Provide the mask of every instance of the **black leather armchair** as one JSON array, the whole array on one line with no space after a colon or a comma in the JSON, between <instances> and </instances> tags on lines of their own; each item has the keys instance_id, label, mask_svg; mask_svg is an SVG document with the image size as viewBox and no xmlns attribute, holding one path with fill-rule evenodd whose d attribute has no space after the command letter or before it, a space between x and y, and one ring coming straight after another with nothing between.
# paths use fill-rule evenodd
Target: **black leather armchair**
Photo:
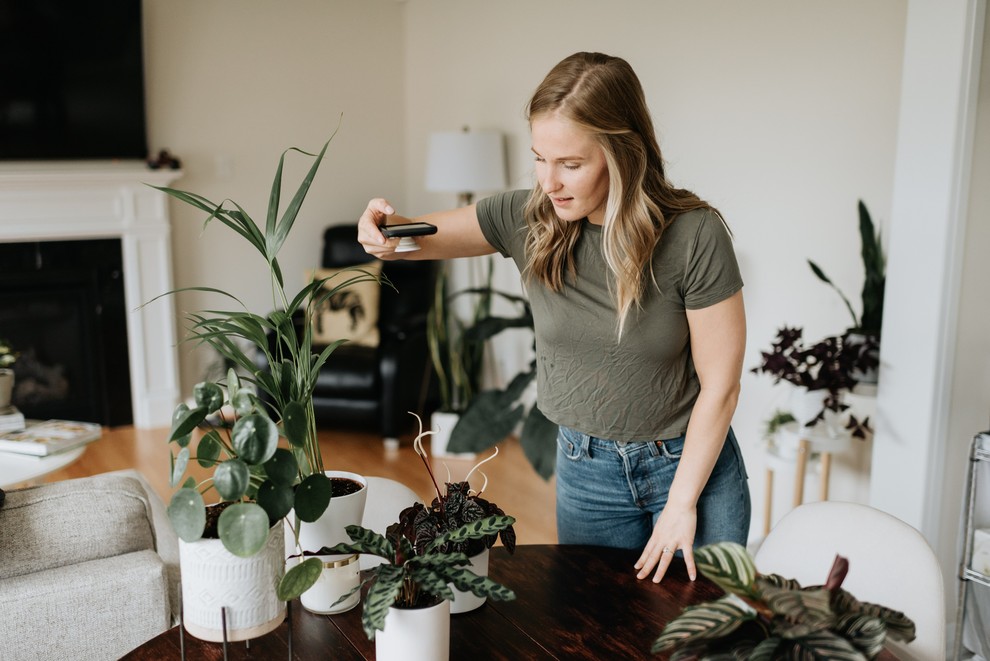
<instances>
[{"instance_id":1,"label":"black leather armchair","mask_svg":"<svg viewBox=\"0 0 990 661\"><path fill-rule=\"evenodd\" d=\"M345 343L336 349L321 370L314 393L314 405L317 423L322 427L357 427L378 429L387 444L396 442L398 435L415 423L408 410L427 415L431 405L426 394L434 375L426 338L427 314L432 304L436 269L434 261L384 261L382 273L396 286L382 285L378 321L380 341L376 348ZM322 268L342 268L367 263L373 260L357 241L356 224L330 226L325 230L322 260Z\"/></svg>"}]
</instances>

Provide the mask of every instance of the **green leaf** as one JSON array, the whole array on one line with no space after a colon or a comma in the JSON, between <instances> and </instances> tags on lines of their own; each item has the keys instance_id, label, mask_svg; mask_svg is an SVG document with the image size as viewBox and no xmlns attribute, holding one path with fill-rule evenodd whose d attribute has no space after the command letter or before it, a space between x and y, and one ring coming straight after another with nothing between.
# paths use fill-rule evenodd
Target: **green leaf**
<instances>
[{"instance_id":1,"label":"green leaf","mask_svg":"<svg viewBox=\"0 0 990 661\"><path fill-rule=\"evenodd\" d=\"M405 570L401 567L389 564L384 564L376 567L377 578L371 585L365 598L362 616L362 626L369 639L373 639L376 631L384 630L384 625L389 607L393 605L402 586Z\"/></svg>"},{"instance_id":2,"label":"green leaf","mask_svg":"<svg viewBox=\"0 0 990 661\"><path fill-rule=\"evenodd\" d=\"M313 473L301 482L296 488L294 508L297 516L301 521L309 523L315 522L325 511L330 501L332 493L332 487L330 479L321 473Z\"/></svg>"},{"instance_id":3,"label":"green leaf","mask_svg":"<svg viewBox=\"0 0 990 661\"><path fill-rule=\"evenodd\" d=\"M205 528L206 520L205 504L202 497L195 488L182 488L174 494L167 509L168 516L177 535L186 542L192 542L200 539Z\"/></svg>"},{"instance_id":4,"label":"green leaf","mask_svg":"<svg viewBox=\"0 0 990 661\"><path fill-rule=\"evenodd\" d=\"M878 618L859 614L848 614L838 618L833 627L834 631L848 640L868 658L875 658L882 649L887 632L887 628L882 620Z\"/></svg>"},{"instance_id":5,"label":"green leaf","mask_svg":"<svg viewBox=\"0 0 990 661\"><path fill-rule=\"evenodd\" d=\"M323 561L318 558L310 558L298 564L287 571L278 584L276 591L277 598L282 601L289 601L299 597L317 582L323 570Z\"/></svg>"},{"instance_id":6,"label":"green leaf","mask_svg":"<svg viewBox=\"0 0 990 661\"><path fill-rule=\"evenodd\" d=\"M194 397L197 407L205 409L208 413L212 413L220 409L223 405L224 401L224 397L222 389L217 384L209 382L200 382L194 386Z\"/></svg>"},{"instance_id":7,"label":"green leaf","mask_svg":"<svg viewBox=\"0 0 990 661\"><path fill-rule=\"evenodd\" d=\"M175 409L172 416L172 429L174 430L179 423L185 418L189 411L188 406L184 403L179 403ZM174 441L181 447L187 447L191 440L191 432L176 438L170 438L170 442Z\"/></svg>"},{"instance_id":8,"label":"green leaf","mask_svg":"<svg viewBox=\"0 0 990 661\"><path fill-rule=\"evenodd\" d=\"M292 227L324 156L336 132L327 141L315 159L310 169L299 186L277 225L274 232L267 237L266 245L267 255L270 260L276 256Z\"/></svg>"},{"instance_id":9,"label":"green leaf","mask_svg":"<svg viewBox=\"0 0 990 661\"><path fill-rule=\"evenodd\" d=\"M448 448L450 452L482 452L502 441L513 431L523 415L525 408L522 404L514 404L503 390L488 390L477 394L463 413L451 433Z\"/></svg>"},{"instance_id":10,"label":"green leaf","mask_svg":"<svg viewBox=\"0 0 990 661\"><path fill-rule=\"evenodd\" d=\"M466 567L449 567L445 573L445 578L459 590L465 592L469 592L477 596L483 596L498 601L514 600L516 596L512 590L499 584L485 576L479 576Z\"/></svg>"},{"instance_id":11,"label":"green leaf","mask_svg":"<svg viewBox=\"0 0 990 661\"><path fill-rule=\"evenodd\" d=\"M189 447L182 447L177 456L172 457L171 463L170 484L173 488L179 484L186 470L190 454Z\"/></svg>"},{"instance_id":12,"label":"green leaf","mask_svg":"<svg viewBox=\"0 0 990 661\"><path fill-rule=\"evenodd\" d=\"M791 640L784 640L778 650L779 658L838 661L866 661L866 657L860 652L848 641L841 637L826 630L819 630L804 637Z\"/></svg>"},{"instance_id":13,"label":"green leaf","mask_svg":"<svg viewBox=\"0 0 990 661\"><path fill-rule=\"evenodd\" d=\"M744 608L744 604L736 597L729 595L717 601L686 608L681 615L667 624L652 646L652 653L662 652L704 641L712 641L728 635L740 627L743 623L756 618L756 613L750 609Z\"/></svg>"},{"instance_id":14,"label":"green leaf","mask_svg":"<svg viewBox=\"0 0 990 661\"><path fill-rule=\"evenodd\" d=\"M228 501L236 501L243 497L247 490L250 478L250 472L246 463L239 458L232 458L222 463L216 467L213 480L215 487L223 500Z\"/></svg>"},{"instance_id":15,"label":"green leaf","mask_svg":"<svg viewBox=\"0 0 990 661\"><path fill-rule=\"evenodd\" d=\"M234 408L235 412L238 416L246 416L256 409L257 403L257 398L255 394L245 389L240 389L232 398L231 403Z\"/></svg>"},{"instance_id":16,"label":"green leaf","mask_svg":"<svg viewBox=\"0 0 990 661\"><path fill-rule=\"evenodd\" d=\"M206 469L216 465L219 456L223 446L220 437L219 433L216 429L212 429L199 440L196 457L198 464Z\"/></svg>"},{"instance_id":17,"label":"green leaf","mask_svg":"<svg viewBox=\"0 0 990 661\"><path fill-rule=\"evenodd\" d=\"M249 557L257 553L267 542L270 526L268 517L264 509L254 503L236 503L223 511L218 520L218 529L220 538L225 548L234 555L241 557Z\"/></svg>"},{"instance_id":18,"label":"green leaf","mask_svg":"<svg viewBox=\"0 0 990 661\"><path fill-rule=\"evenodd\" d=\"M276 426L268 417L261 414L255 414L239 418L232 429L232 441L235 452L246 462L250 464L261 464L271 458L277 448L278 438L278 432Z\"/></svg>"},{"instance_id":19,"label":"green leaf","mask_svg":"<svg viewBox=\"0 0 990 661\"><path fill-rule=\"evenodd\" d=\"M266 476L276 484L290 486L294 483L298 473L298 464L292 452L284 448L278 448L269 460L264 463L264 469Z\"/></svg>"},{"instance_id":20,"label":"green leaf","mask_svg":"<svg viewBox=\"0 0 990 661\"><path fill-rule=\"evenodd\" d=\"M888 636L893 639L905 642L912 642L916 636L916 627L914 622L903 613L881 605L859 601L845 590L839 589L832 596L832 609L837 615L854 614L859 614L877 618L885 623Z\"/></svg>"},{"instance_id":21,"label":"green leaf","mask_svg":"<svg viewBox=\"0 0 990 661\"><path fill-rule=\"evenodd\" d=\"M268 479L259 486L256 496L257 503L266 511L270 520L282 519L290 512L294 503L294 492L290 485L276 484Z\"/></svg>"},{"instance_id":22,"label":"green leaf","mask_svg":"<svg viewBox=\"0 0 990 661\"><path fill-rule=\"evenodd\" d=\"M479 539L493 535L513 525L515 521L514 517L502 515L494 515L465 524L454 530L444 532L436 537L426 548L427 553L443 547L448 542L459 542L474 539Z\"/></svg>"},{"instance_id":23,"label":"green leaf","mask_svg":"<svg viewBox=\"0 0 990 661\"><path fill-rule=\"evenodd\" d=\"M190 410L181 403L173 414L173 423L169 441L175 441L190 434L206 417L208 413L204 408L198 407ZM187 410L179 410L183 408Z\"/></svg>"},{"instance_id":24,"label":"green leaf","mask_svg":"<svg viewBox=\"0 0 990 661\"><path fill-rule=\"evenodd\" d=\"M554 472L557 452L556 439L558 432L558 425L548 420L535 403L534 403L525 419L520 435L520 444L526 457L536 472L545 480L549 480Z\"/></svg>"},{"instance_id":25,"label":"green leaf","mask_svg":"<svg viewBox=\"0 0 990 661\"><path fill-rule=\"evenodd\" d=\"M694 555L697 568L707 577L729 593L756 598L758 595L755 588L756 569L751 557L744 547L736 543L728 542L720 542L696 549Z\"/></svg>"},{"instance_id":26,"label":"green leaf","mask_svg":"<svg viewBox=\"0 0 990 661\"><path fill-rule=\"evenodd\" d=\"M309 427L308 417L304 405L298 401L291 401L285 406L283 414L283 423L286 437L290 444L297 447L303 447L306 443Z\"/></svg>"}]
</instances>

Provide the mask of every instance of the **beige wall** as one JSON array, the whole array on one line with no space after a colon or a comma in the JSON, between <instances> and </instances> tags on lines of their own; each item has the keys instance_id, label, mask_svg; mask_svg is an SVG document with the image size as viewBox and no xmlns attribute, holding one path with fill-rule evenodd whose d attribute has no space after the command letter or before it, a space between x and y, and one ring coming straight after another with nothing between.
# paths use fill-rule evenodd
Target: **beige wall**
<instances>
[{"instance_id":1,"label":"beige wall","mask_svg":"<svg viewBox=\"0 0 990 661\"><path fill-rule=\"evenodd\" d=\"M318 264L322 231L327 225L357 218L369 197L382 188L400 190L404 185L403 136L402 5L392 0L274 2L268 0L145 0L147 95L150 149L167 148L182 159L185 176L174 185L219 200L233 198L263 224L271 184L282 149L293 146L316 152L341 123L280 261L291 293L303 285L303 270ZM240 297L250 308L262 314L272 308L265 263L244 241L216 222L202 233L203 214L172 202L175 287L206 285L221 288ZM180 346L182 393L186 397L203 374L202 356L195 360L191 345ZM284 176L289 198L311 160L296 154L288 156ZM198 293L181 293L176 300L179 314L219 303Z\"/></svg>"}]
</instances>

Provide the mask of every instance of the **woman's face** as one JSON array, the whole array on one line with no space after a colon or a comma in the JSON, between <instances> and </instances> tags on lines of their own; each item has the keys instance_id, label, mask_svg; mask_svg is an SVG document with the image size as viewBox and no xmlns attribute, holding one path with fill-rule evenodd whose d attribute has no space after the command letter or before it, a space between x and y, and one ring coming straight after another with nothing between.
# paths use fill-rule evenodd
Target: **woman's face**
<instances>
[{"instance_id":1,"label":"woman's face","mask_svg":"<svg viewBox=\"0 0 990 661\"><path fill-rule=\"evenodd\" d=\"M547 195L560 219L566 221L576 221L587 217L590 223L602 225L609 185L608 171L603 151L588 132L555 114L539 115L531 121L532 150L536 158L536 175L543 192Z\"/></svg>"}]
</instances>

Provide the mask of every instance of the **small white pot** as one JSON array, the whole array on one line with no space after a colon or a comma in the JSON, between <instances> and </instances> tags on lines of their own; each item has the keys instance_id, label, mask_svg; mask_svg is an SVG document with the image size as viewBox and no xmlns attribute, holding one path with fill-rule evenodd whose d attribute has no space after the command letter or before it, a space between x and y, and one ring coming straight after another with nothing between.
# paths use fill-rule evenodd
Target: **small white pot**
<instances>
[{"instance_id":1,"label":"small white pot","mask_svg":"<svg viewBox=\"0 0 990 661\"><path fill-rule=\"evenodd\" d=\"M324 568L318 580L310 589L303 593L300 599L304 607L311 612L321 614L332 614L345 612L355 607L360 602L361 592L354 589L360 585L360 570L359 555L355 554L350 556L316 556L324 562ZM337 603L339 599L354 591L345 601Z\"/></svg>"},{"instance_id":2,"label":"small white pot","mask_svg":"<svg viewBox=\"0 0 990 661\"><path fill-rule=\"evenodd\" d=\"M303 551L314 551L341 543L350 543L351 541L345 530L348 525L359 525L362 520L367 497L367 480L361 475L343 471L326 471L325 475L330 478L339 477L350 479L360 483L362 487L359 491L343 496L332 497L328 508L317 521L311 523L301 522L299 537L299 545ZM332 604L350 589L335 591L346 583L341 575L312 588L301 595L301 603L306 609L316 613L342 612L340 606L331 610ZM327 569L326 564L346 560L353 556L343 555L326 555L321 557L325 564L324 574L328 571L334 572L336 568ZM357 562L350 570L357 571Z\"/></svg>"},{"instance_id":3,"label":"small white pot","mask_svg":"<svg viewBox=\"0 0 990 661\"><path fill-rule=\"evenodd\" d=\"M432 433L430 437L431 455L436 458L445 457L449 458L470 459L475 457L475 453L449 453L447 449L452 431L459 421L460 414L450 412L436 411L431 416L431 427Z\"/></svg>"},{"instance_id":4,"label":"small white pot","mask_svg":"<svg viewBox=\"0 0 990 661\"><path fill-rule=\"evenodd\" d=\"M284 562L281 528L275 525L269 532L268 542L255 556L243 558L230 554L219 539L201 539L191 543L179 540L181 574L183 625L192 636L210 642L224 641L222 608L226 610L227 641L234 642L259 637L277 628L285 618L286 605L276 597L276 585L282 574Z\"/></svg>"},{"instance_id":5,"label":"small white pot","mask_svg":"<svg viewBox=\"0 0 990 661\"><path fill-rule=\"evenodd\" d=\"M475 610L483 605L486 601L486 597L482 596L477 596L470 592L464 592L457 589L450 585L454 593L455 598L451 604L450 609L451 614L463 613ZM486 549L479 554L470 557L470 564L469 569L479 576L488 577L488 571L490 550Z\"/></svg>"},{"instance_id":6,"label":"small white pot","mask_svg":"<svg viewBox=\"0 0 990 661\"><path fill-rule=\"evenodd\" d=\"M376 631L376 661L447 661L449 657L450 629L450 601L444 600L438 604L427 608L413 609L403 609L390 607L385 620L384 631Z\"/></svg>"}]
</instances>

